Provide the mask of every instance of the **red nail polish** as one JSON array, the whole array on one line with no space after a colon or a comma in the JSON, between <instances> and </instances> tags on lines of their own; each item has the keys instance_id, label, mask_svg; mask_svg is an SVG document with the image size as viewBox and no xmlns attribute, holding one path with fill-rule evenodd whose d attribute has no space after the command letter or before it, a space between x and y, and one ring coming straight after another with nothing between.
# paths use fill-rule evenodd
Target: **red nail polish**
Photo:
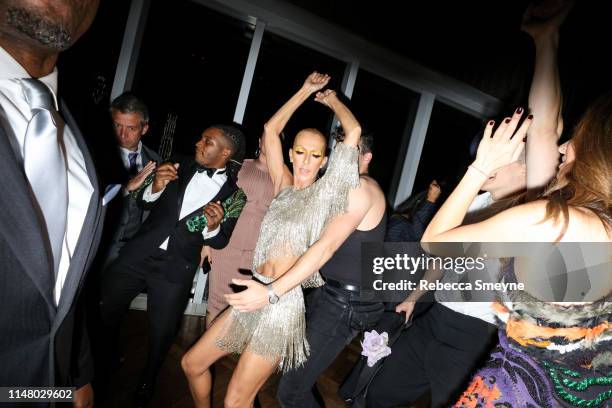
<instances>
[{"instance_id":1,"label":"red nail polish","mask_svg":"<svg viewBox=\"0 0 612 408\"><path fill-rule=\"evenodd\" d=\"M490 120L488 124L491 126L493 126L495 122L494 120Z\"/></svg>"},{"instance_id":2,"label":"red nail polish","mask_svg":"<svg viewBox=\"0 0 612 408\"><path fill-rule=\"evenodd\" d=\"M518 107L515 112L518 114L521 114L523 112L523 108L522 107Z\"/></svg>"},{"instance_id":3,"label":"red nail polish","mask_svg":"<svg viewBox=\"0 0 612 408\"><path fill-rule=\"evenodd\" d=\"M510 121L510 119L508 118L504 120L504 123L508 124Z\"/></svg>"},{"instance_id":4,"label":"red nail polish","mask_svg":"<svg viewBox=\"0 0 612 408\"><path fill-rule=\"evenodd\" d=\"M533 119L533 115L531 114L529 115L528 115L527 119L529 119L529 120Z\"/></svg>"}]
</instances>

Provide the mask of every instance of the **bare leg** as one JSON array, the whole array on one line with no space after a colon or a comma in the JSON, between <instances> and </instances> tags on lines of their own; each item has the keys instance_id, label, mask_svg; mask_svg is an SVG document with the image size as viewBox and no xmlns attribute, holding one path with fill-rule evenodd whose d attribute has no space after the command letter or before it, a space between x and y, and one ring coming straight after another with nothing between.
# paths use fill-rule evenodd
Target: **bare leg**
<instances>
[{"instance_id":1,"label":"bare leg","mask_svg":"<svg viewBox=\"0 0 612 408\"><path fill-rule=\"evenodd\" d=\"M224 402L225 408L235 408L252 407L257 393L267 380L277 369L280 359L272 361L254 353L249 347L242 354L230 380Z\"/></svg>"},{"instance_id":2,"label":"bare leg","mask_svg":"<svg viewBox=\"0 0 612 408\"><path fill-rule=\"evenodd\" d=\"M210 400L212 384L212 377L210 371L210 367L218 360L229 353L219 348L215 343L216 338L218 337L225 322L229 316L230 309L227 309L222 315L217 318L210 328L207 329L198 341L182 358L181 364L189 383L190 390L196 407L201 408L209 408L211 404Z\"/></svg>"},{"instance_id":3,"label":"bare leg","mask_svg":"<svg viewBox=\"0 0 612 408\"><path fill-rule=\"evenodd\" d=\"M209 313L208 309L207 309L205 321L206 327L208 329L220 319L225 311L226 311L232 308L226 305L221 309L217 309L210 311L213 313Z\"/></svg>"}]
</instances>

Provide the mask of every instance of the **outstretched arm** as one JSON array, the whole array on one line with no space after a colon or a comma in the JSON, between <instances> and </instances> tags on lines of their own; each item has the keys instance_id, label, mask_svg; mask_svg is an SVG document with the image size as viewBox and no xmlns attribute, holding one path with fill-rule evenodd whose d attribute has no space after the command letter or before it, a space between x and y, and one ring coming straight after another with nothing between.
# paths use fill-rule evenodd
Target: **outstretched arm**
<instances>
[{"instance_id":1,"label":"outstretched arm","mask_svg":"<svg viewBox=\"0 0 612 408\"><path fill-rule=\"evenodd\" d=\"M338 98L336 92L328 89L327 91L317 93L315 100L329 107L335 114L342 125L345 136L345 138L342 143L352 146L357 146L360 140L361 134L361 126L355 117L345 104Z\"/></svg>"},{"instance_id":2,"label":"outstretched arm","mask_svg":"<svg viewBox=\"0 0 612 408\"><path fill-rule=\"evenodd\" d=\"M470 237L464 237L456 231L463 231L470 226L461 226L469 206L488 178L492 174L498 169L517 160L525 146L523 140L531 121L531 116L527 117L516 133L521 114L516 112L512 118L506 118L493 134L494 121L490 121L485 128L484 135L479 145L475 161L470 167L458 185L430 222L422 238L422 242L441 242L484 241L484 238Z\"/></svg>"},{"instance_id":3,"label":"outstretched arm","mask_svg":"<svg viewBox=\"0 0 612 408\"><path fill-rule=\"evenodd\" d=\"M300 90L289 99L268 121L264 126L264 130L262 141L265 148L268 170L274 186L274 195L276 195L286 186L291 185L292 181L287 175L284 168L284 161L280 134L295 111L314 93L326 86L330 79L329 75L313 72L305 81Z\"/></svg>"},{"instance_id":4,"label":"outstretched arm","mask_svg":"<svg viewBox=\"0 0 612 408\"><path fill-rule=\"evenodd\" d=\"M441 189L435 179L430 184L428 188L426 199L409 218L403 227L403 241L411 242L412 241L420 241L429 222L433 216L436 208L436 203L441 193Z\"/></svg>"},{"instance_id":5,"label":"outstretched arm","mask_svg":"<svg viewBox=\"0 0 612 408\"><path fill-rule=\"evenodd\" d=\"M303 281L321 268L329 259L361 222L371 206L371 198L364 185L349 192L349 207L346 213L333 218L328 224L318 240L299 258L292 268L272 283L273 291L279 296L298 286ZM234 279L232 283L243 286L247 286L247 290L234 294L224 295L228 303L240 311L246 312L258 309L268 304L268 292L267 287L253 280L242 280Z\"/></svg>"},{"instance_id":6,"label":"outstretched arm","mask_svg":"<svg viewBox=\"0 0 612 408\"><path fill-rule=\"evenodd\" d=\"M476 158L458 185L430 222L421 241L423 249L430 253L441 254L437 252L445 248L430 243L445 242L555 242L562 230L562 225L551 219L546 219L546 201L540 200L507 209L484 221L475 224L461 225L470 204L490 175L500 168L516 160L524 147L523 139L531 123L531 119L529 115L516 131L521 114L515 113L512 119L507 117L493 134L493 120L488 123L478 149Z\"/></svg>"},{"instance_id":7,"label":"outstretched arm","mask_svg":"<svg viewBox=\"0 0 612 408\"><path fill-rule=\"evenodd\" d=\"M537 5L530 5L525 12L521 29L527 33L533 38L535 46L535 66L529 96L529 108L534 117L533 122L529 130L526 148L527 178L527 190L538 189L547 185L550 180L555 176L558 163L558 155L557 143L563 131L562 110L562 96L558 66L559 29L570 9L573 3L565 0L556 0Z\"/></svg>"}]
</instances>

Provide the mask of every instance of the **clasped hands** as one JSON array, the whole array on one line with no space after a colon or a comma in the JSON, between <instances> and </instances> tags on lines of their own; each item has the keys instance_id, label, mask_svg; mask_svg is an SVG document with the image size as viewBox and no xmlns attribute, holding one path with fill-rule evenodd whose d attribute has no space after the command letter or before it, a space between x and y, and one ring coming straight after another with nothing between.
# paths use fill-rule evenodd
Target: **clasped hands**
<instances>
[{"instance_id":1,"label":"clasped hands","mask_svg":"<svg viewBox=\"0 0 612 408\"><path fill-rule=\"evenodd\" d=\"M322 74L315 71L306 78L303 85L303 89L311 94L316 92L315 101L332 108L332 103L337 99L337 95L335 91L330 89L324 90L326 91L321 91L329 82L331 78L328 74Z\"/></svg>"}]
</instances>

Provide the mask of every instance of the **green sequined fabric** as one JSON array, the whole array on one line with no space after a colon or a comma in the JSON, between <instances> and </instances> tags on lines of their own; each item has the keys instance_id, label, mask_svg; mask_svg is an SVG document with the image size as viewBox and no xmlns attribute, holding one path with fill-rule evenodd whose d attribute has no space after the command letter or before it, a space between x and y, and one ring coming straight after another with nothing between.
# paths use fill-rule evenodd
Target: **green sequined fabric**
<instances>
[{"instance_id":1,"label":"green sequined fabric","mask_svg":"<svg viewBox=\"0 0 612 408\"><path fill-rule=\"evenodd\" d=\"M224 215L221 223L230 218L238 218L247 201L247 197L242 189L238 189L221 204L224 211ZM186 221L187 229L191 232L202 232L207 226L207 219L204 214L192 217Z\"/></svg>"},{"instance_id":2,"label":"green sequined fabric","mask_svg":"<svg viewBox=\"0 0 612 408\"><path fill-rule=\"evenodd\" d=\"M595 376L583 377L578 372L554 363L547 361L543 361L542 363L553 385L556 394L564 401L576 407L599 407L605 401L609 400L612 396L612 371L606 376ZM594 398L590 399L580 397L575 393L587 391L591 386L609 386L609 389L598 394Z\"/></svg>"},{"instance_id":3,"label":"green sequined fabric","mask_svg":"<svg viewBox=\"0 0 612 408\"><path fill-rule=\"evenodd\" d=\"M135 199L138 197L141 192L151 184L153 183L155 176L155 172L153 172L147 176L144 181L142 185L138 188L130 192L131 197Z\"/></svg>"}]
</instances>

